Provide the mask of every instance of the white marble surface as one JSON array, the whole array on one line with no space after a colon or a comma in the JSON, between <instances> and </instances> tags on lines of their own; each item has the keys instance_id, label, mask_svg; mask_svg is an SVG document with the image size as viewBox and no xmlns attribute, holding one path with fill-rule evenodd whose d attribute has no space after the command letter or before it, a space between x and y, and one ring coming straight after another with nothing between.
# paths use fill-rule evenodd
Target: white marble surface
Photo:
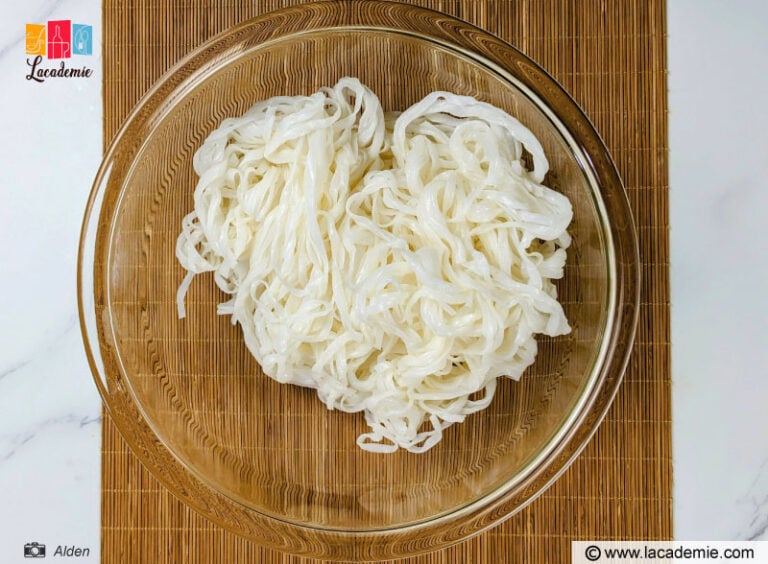
<instances>
[{"instance_id":1,"label":"white marble surface","mask_svg":"<svg viewBox=\"0 0 768 564\"><path fill-rule=\"evenodd\" d=\"M88 558L73 558L79 562L98 562L100 489L100 400L92 382L81 342L76 303L76 261L80 224L90 186L101 156L101 60L97 49L92 56L73 57L69 62L94 68L94 75L86 79L49 79L41 84L26 79L25 24L65 19L94 26L94 46L100 43L101 24L99 0L33 0L26 2L0 1L0 13L0 154L2 158L0 229L3 244L2 259L0 346L0 563L23 562L23 545L34 540L46 544L50 556L58 545L91 548Z\"/></svg>"},{"instance_id":2,"label":"white marble surface","mask_svg":"<svg viewBox=\"0 0 768 564\"><path fill-rule=\"evenodd\" d=\"M768 53L768 4L762 0L669 0L668 25L671 254L674 495L676 537L686 540L768 539L768 364L764 355L768 341L768 301L764 294L768 284L768 239L764 225L768 219L768 110L768 75L765 70Z\"/></svg>"},{"instance_id":3,"label":"white marble surface","mask_svg":"<svg viewBox=\"0 0 768 564\"><path fill-rule=\"evenodd\" d=\"M768 191L761 185L768 172L768 115L763 106L768 97L768 76L763 72L768 55L768 5L760 0L721 1L669 0L669 40L673 365L674 412L675 530L678 539L768 539L768 370L763 351L768 335L768 304L760 291L768 285L768 268L763 223L768 216ZM0 152L3 166L0 228L3 244L0 343L0 563L22 562L24 542L45 542L50 553L58 545L89 547L91 555L76 562L97 562L99 545L100 405L83 352L77 320L75 274L80 223L90 185L101 156L100 0L34 0L22 3L0 0L0 125ZM96 69L93 78L34 83L25 79L24 23L42 23L50 19L69 19L94 26L94 56L72 59Z\"/></svg>"}]
</instances>

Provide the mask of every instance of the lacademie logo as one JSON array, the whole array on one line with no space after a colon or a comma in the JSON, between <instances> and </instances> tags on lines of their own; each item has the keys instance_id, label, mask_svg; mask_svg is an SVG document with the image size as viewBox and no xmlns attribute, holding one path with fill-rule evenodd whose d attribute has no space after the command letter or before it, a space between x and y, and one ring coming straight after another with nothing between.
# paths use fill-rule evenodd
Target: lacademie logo
<instances>
[{"instance_id":1,"label":"lacademie logo","mask_svg":"<svg viewBox=\"0 0 768 564\"><path fill-rule=\"evenodd\" d=\"M43 65L45 56L49 60L59 59L70 59L72 55L83 56L92 56L93 42L92 26L88 25L73 23L69 20L53 20L43 24L26 24L26 54L35 56L26 60L29 71L25 79L41 83L47 78L89 78L93 73L93 69L86 66L79 67L68 67L64 60L61 60L58 67L47 67Z\"/></svg>"}]
</instances>

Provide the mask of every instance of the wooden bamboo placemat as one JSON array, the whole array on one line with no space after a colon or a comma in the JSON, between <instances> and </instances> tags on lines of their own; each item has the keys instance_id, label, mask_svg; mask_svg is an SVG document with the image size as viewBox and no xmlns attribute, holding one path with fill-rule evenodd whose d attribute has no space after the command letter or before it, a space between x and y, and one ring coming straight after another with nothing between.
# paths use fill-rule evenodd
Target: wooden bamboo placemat
<instances>
[{"instance_id":1,"label":"wooden bamboo placemat","mask_svg":"<svg viewBox=\"0 0 768 564\"><path fill-rule=\"evenodd\" d=\"M563 563L570 560L570 541L592 539L668 539L672 537L671 393L669 363L668 207L665 0L412 0L416 4L460 17L514 44L552 74L577 100L603 137L624 180L637 224L643 273L640 318L636 342L624 383L607 417L595 437L569 470L527 509L484 534L450 548L406 561L430 563L483 562ZM283 555L228 533L186 507L159 484L132 454L105 413L102 452L102 561L109 563L202 563L239 562L296 563L310 560ZM291 0L229 0L225 2L126 0L103 0L104 138L108 143L140 96L176 61L210 37L243 20L299 2Z\"/></svg>"}]
</instances>

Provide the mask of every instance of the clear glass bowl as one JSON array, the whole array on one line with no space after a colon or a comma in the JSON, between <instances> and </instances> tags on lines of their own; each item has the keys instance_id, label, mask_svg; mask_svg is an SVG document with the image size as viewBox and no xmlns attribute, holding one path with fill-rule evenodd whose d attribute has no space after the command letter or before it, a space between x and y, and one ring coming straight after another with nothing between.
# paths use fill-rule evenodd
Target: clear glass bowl
<instances>
[{"instance_id":1,"label":"clear glass bowl","mask_svg":"<svg viewBox=\"0 0 768 564\"><path fill-rule=\"evenodd\" d=\"M515 48L470 25L439 13L394 2L331 2L302 5L248 21L211 40L174 67L141 101L112 143L97 176L84 220L79 259L80 313L84 339L95 379L111 416L130 447L151 472L179 498L224 528L274 548L319 557L364 560L402 556L440 548L487 529L525 506L566 468L592 435L612 401L626 365L637 320L639 266L636 237L626 195L612 161L593 127L567 93L545 72ZM328 411L311 390L279 384L266 377L246 349L238 327L216 314L216 304L224 300L210 276L197 276L187 296L187 319L177 319L175 297L184 273L173 252L183 216L191 209L195 183L191 157L204 139L225 117L240 115L255 102L274 95L309 94L345 75L358 77L378 94L386 109L403 109L433 90L447 90L485 100L518 117L541 140L552 167L545 182L569 196L575 211L565 277L557 286L573 331L560 339L539 338L539 357L519 383L503 378L491 407L450 428L440 444L425 454L371 454L356 447L355 438L367 428L362 415Z\"/></svg>"}]
</instances>

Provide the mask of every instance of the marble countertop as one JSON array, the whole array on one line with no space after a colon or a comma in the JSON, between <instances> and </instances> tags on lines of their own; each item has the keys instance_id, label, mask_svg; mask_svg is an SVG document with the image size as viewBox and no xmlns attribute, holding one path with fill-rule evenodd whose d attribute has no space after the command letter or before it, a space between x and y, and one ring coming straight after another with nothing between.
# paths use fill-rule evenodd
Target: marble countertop
<instances>
[{"instance_id":1,"label":"marble countertop","mask_svg":"<svg viewBox=\"0 0 768 564\"><path fill-rule=\"evenodd\" d=\"M762 233L768 213L768 191L760 184L768 174L768 75L761 71L768 56L768 4L761 1L669 0L668 25L673 408L674 536L684 540L768 540L768 368L763 351L768 338L768 301L760 297L768 284L768 239ZM100 403L82 348L76 305L76 259L80 225L90 186L102 155L100 23L101 0L3 0L0 27L0 117L0 141L3 169L0 231L4 241L0 341L0 563L22 562L22 545L32 541L90 549L78 562L99 562L100 457ZM94 53L77 59L94 72L89 77L40 83L26 79L25 24L64 19L92 26Z\"/></svg>"},{"instance_id":2,"label":"marble countertop","mask_svg":"<svg viewBox=\"0 0 768 564\"><path fill-rule=\"evenodd\" d=\"M768 76L762 71L768 52L768 4L761 1L669 0L668 27L672 344L674 499L674 530L677 538L688 540L768 540L768 367L764 352L768 336L768 300L761 294L768 286L768 241L763 232L768 213L768 190L763 186L768 172Z\"/></svg>"}]
</instances>

